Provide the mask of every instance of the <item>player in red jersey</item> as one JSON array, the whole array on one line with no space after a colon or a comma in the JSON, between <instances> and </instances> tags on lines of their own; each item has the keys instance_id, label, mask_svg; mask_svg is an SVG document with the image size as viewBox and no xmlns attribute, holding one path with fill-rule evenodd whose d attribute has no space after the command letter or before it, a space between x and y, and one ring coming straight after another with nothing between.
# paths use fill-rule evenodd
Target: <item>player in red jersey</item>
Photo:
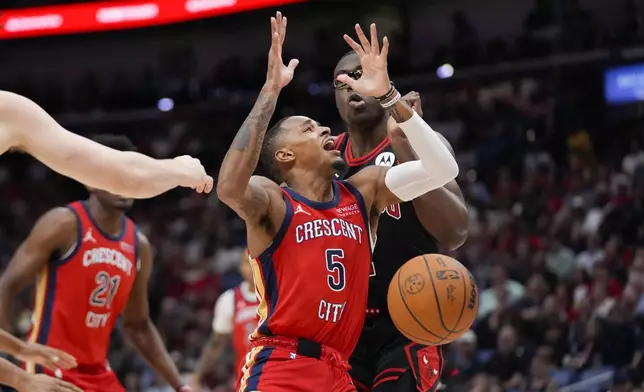
<instances>
[{"instance_id":1,"label":"player in red jersey","mask_svg":"<svg viewBox=\"0 0 644 392\"><path fill-rule=\"evenodd\" d=\"M282 119L266 133L280 91L292 80L297 59L284 66L281 56L287 21L279 14L271 19L272 41L268 64L267 80L254 107L236 136L222 164L217 190L220 199L234 210L246 221L249 250L252 256L258 255L253 264L254 278L258 294L260 322L251 339L251 351L247 356L240 390L270 392L293 391L356 391L348 374L348 359L357 342L365 316L371 254L370 220L375 221L385 206L413 199L454 179L458 173L456 161L431 128L400 99L400 95L390 82L387 70L388 40L384 38L381 52L375 25L371 25L371 40L356 26L361 45L345 36L361 59L363 75L353 88L366 96L375 96L383 107L388 109L409 140L420 159L390 168L377 166L366 168L345 181L335 180L336 173L347 167L334 145L329 129L306 117L294 116ZM252 176L260 157L273 178ZM337 79L344 82L347 76L341 74Z\"/></svg>"},{"instance_id":2,"label":"player in red jersey","mask_svg":"<svg viewBox=\"0 0 644 392\"><path fill-rule=\"evenodd\" d=\"M109 392L124 391L106 360L111 334L117 319L121 314L125 333L134 345L156 371L176 390L182 389L181 378L149 317L147 287L152 268L152 252L148 240L124 214L132 204L132 200L88 187L90 199L51 210L41 217L26 240L20 246L0 280L0 323L6 327L9 323L12 299L24 287L37 278L33 323L29 341L63 350L74 356L79 364L76 368L62 372L62 378L89 392ZM134 146L127 138L105 135L96 140L120 150L133 150ZM27 362L26 367L29 372L52 374L40 366Z\"/></svg>"},{"instance_id":3,"label":"player in red jersey","mask_svg":"<svg viewBox=\"0 0 644 392\"><path fill-rule=\"evenodd\" d=\"M24 342L14 337L8 333L0 329L0 352L11 354L15 357L22 360L36 362L47 366L53 370L62 368L65 369L76 367L76 360L68 354L56 349L37 344ZM47 392L81 392L83 391L67 382L51 377L44 375L31 375L4 359L0 358L0 385L10 386L20 392L30 392L34 391Z\"/></svg>"},{"instance_id":4,"label":"player in red jersey","mask_svg":"<svg viewBox=\"0 0 644 392\"><path fill-rule=\"evenodd\" d=\"M255 293L252 271L247 250L242 253L239 267L240 273L244 280L240 285L221 294L216 303L214 311L213 330L210 345L204 350L195 370L192 387L197 391L205 373L217 362L225 347L232 343L234 357L233 363L237 372L241 371L244 358L249 349L249 343L250 334L256 329L258 322L257 309L258 303ZM237 382L242 378L240 373L236 380Z\"/></svg>"}]
</instances>

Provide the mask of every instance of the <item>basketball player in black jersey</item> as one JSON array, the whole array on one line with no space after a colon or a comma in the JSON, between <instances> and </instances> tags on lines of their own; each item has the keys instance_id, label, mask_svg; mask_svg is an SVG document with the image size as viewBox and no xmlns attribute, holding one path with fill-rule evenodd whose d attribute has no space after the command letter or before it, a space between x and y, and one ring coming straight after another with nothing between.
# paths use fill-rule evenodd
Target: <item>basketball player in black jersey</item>
<instances>
[{"instance_id":1,"label":"basketball player in black jersey","mask_svg":"<svg viewBox=\"0 0 644 392\"><path fill-rule=\"evenodd\" d=\"M462 193L457 182L453 181L444 187L428 193L413 201L391 206L379 217L376 246L374 251L370 283L367 316L361 337L351 359L351 375L359 391L391 392L434 391L438 386L443 364L441 347L428 347L412 343L397 331L388 314L386 300L389 283L400 266L415 256L445 250L452 250L463 244L466 238L468 216ZM343 176L348 178L364 167L373 165L392 166L399 163L417 159L403 134L378 102L373 97L363 97L335 78L343 73L354 79L359 79L362 72L359 59L355 52L350 52L341 59L334 72L334 84L336 104L347 132L337 136L335 148L340 150L350 169ZM419 95L412 92L404 98L421 116ZM452 148L444 138L440 136L452 153Z\"/></svg>"}]
</instances>

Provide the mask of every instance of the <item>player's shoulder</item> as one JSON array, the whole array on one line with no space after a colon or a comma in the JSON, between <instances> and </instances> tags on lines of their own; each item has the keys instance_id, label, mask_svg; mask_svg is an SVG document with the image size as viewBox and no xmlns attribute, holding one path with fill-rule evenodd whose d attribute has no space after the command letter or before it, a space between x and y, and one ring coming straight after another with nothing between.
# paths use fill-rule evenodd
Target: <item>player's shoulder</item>
<instances>
[{"instance_id":1,"label":"player's shoulder","mask_svg":"<svg viewBox=\"0 0 644 392\"><path fill-rule=\"evenodd\" d=\"M370 186L376 183L384 174L389 168L384 166L371 165L365 167L350 177L345 181L359 190L363 188L368 185Z\"/></svg>"},{"instance_id":2,"label":"player's shoulder","mask_svg":"<svg viewBox=\"0 0 644 392\"><path fill-rule=\"evenodd\" d=\"M260 187L270 192L274 192L281 193L280 186L276 182L266 177L257 175L252 175L249 182L251 185Z\"/></svg>"},{"instance_id":3,"label":"player's shoulder","mask_svg":"<svg viewBox=\"0 0 644 392\"><path fill-rule=\"evenodd\" d=\"M136 225L132 222L134 230L134 233L139 246L140 247L150 248L151 244L148 238L144 233L140 231Z\"/></svg>"},{"instance_id":4,"label":"player's shoulder","mask_svg":"<svg viewBox=\"0 0 644 392\"><path fill-rule=\"evenodd\" d=\"M53 247L64 247L71 244L77 240L80 234L81 224L76 213L68 207L56 207L43 214L34 225L29 236L29 241L34 241L41 246L51 245Z\"/></svg>"},{"instance_id":5,"label":"player's shoulder","mask_svg":"<svg viewBox=\"0 0 644 392\"><path fill-rule=\"evenodd\" d=\"M74 229L77 227L79 218L78 213L72 208L68 206L59 206L51 209L44 213L38 220L37 225L45 225L57 228L59 230L70 229Z\"/></svg>"}]
</instances>

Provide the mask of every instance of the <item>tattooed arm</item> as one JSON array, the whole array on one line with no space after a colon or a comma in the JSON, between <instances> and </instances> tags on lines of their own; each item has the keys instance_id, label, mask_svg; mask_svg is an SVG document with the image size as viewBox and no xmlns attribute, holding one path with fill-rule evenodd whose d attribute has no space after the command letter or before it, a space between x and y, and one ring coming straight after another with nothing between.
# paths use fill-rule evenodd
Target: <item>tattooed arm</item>
<instances>
[{"instance_id":1,"label":"tattooed arm","mask_svg":"<svg viewBox=\"0 0 644 392\"><path fill-rule=\"evenodd\" d=\"M219 198L234 210L249 224L252 231L253 226L265 221L267 216L271 209L271 195L280 195L278 184L265 178L252 176L258 162L266 130L273 114L280 91L292 80L295 68L298 64L298 60L291 60L286 67L282 59L282 47L285 37L287 20L278 12L275 18L271 18L272 40L268 60L267 79L251 112L242 125L225 157L220 170L217 189ZM249 244L252 254L257 254L253 245Z\"/></svg>"},{"instance_id":2,"label":"tattooed arm","mask_svg":"<svg viewBox=\"0 0 644 392\"><path fill-rule=\"evenodd\" d=\"M258 98L253 108L239 130L221 165L218 181L217 192L219 199L230 207L243 219L247 221L254 221L266 214L270 201L267 189L273 182L265 178L252 177L257 166L266 130L275 108L279 91L267 83L262 89Z\"/></svg>"}]
</instances>

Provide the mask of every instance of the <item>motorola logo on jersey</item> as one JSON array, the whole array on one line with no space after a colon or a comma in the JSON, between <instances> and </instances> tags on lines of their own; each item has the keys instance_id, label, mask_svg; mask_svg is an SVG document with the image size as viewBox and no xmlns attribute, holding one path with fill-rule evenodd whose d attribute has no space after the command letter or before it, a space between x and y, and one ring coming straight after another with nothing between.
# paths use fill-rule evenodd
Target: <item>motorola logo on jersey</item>
<instances>
[{"instance_id":1,"label":"motorola logo on jersey","mask_svg":"<svg viewBox=\"0 0 644 392\"><path fill-rule=\"evenodd\" d=\"M339 218L335 218L331 219L318 219L300 224L295 229L295 234L297 243L302 243L312 239L324 237L345 237L353 240L362 243L363 228L356 224L351 223Z\"/></svg>"},{"instance_id":2,"label":"motorola logo on jersey","mask_svg":"<svg viewBox=\"0 0 644 392\"><path fill-rule=\"evenodd\" d=\"M95 248L85 251L83 255L83 266L86 267L96 264L105 264L114 266L120 269L129 276L131 276L133 268L133 262L127 257L120 252L114 249L99 247L100 248Z\"/></svg>"},{"instance_id":3,"label":"motorola logo on jersey","mask_svg":"<svg viewBox=\"0 0 644 392\"><path fill-rule=\"evenodd\" d=\"M394 166L396 159L394 153L390 152L383 152L376 157L375 161L375 165L382 166L390 167Z\"/></svg>"}]
</instances>

